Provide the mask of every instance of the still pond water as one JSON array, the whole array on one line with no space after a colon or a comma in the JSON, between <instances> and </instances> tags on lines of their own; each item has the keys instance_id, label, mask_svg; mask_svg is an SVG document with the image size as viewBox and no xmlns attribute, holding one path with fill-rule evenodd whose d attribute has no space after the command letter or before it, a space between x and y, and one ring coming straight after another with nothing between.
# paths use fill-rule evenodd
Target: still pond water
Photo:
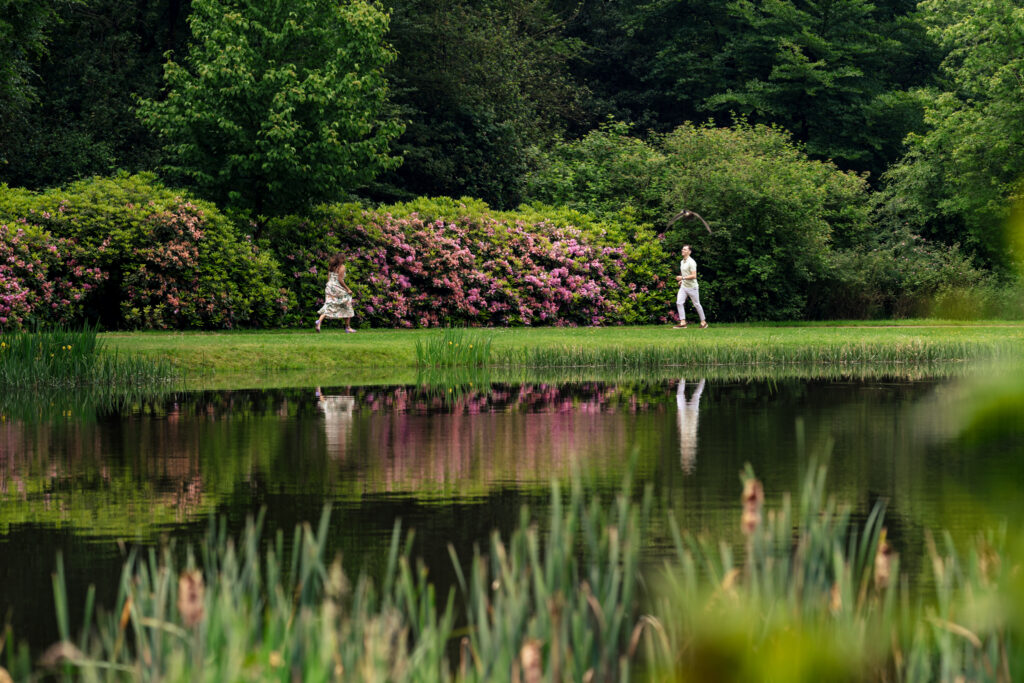
<instances>
[{"instance_id":1,"label":"still pond water","mask_svg":"<svg viewBox=\"0 0 1024 683\"><path fill-rule=\"evenodd\" d=\"M524 504L543 516L553 478L566 482L578 470L591 490L607 499L617 493L633 459L635 492L652 485L655 504L648 553L653 557L667 549L664 519L673 513L684 528L730 539L738 535L740 472L748 461L765 484L769 506L794 491L813 462L828 460L828 490L864 516L878 500L886 501L889 535L903 551L902 566L913 574L921 565L921 540L926 529L967 533L1008 511L1010 502L991 492L994 482L1019 480L1019 466L996 453L962 453L954 431L958 387L953 379L843 379L725 380L690 377L644 381L490 384L485 387L372 386L188 393L114 409L66 408L32 419L5 414L0 422L0 612L36 650L57 638L50 581L58 552L64 556L73 612L80 611L88 584L96 584L99 603L112 604L124 551L134 543L156 545L164 538L199 539L214 513L226 516L236 530L251 512L266 507L268 529L289 531L299 522L318 519L324 503L332 503L331 544L351 574L379 572L395 521L416 531L414 553L425 558L437 584L451 581L448 542L466 559L493 529L511 530Z\"/></svg>"}]
</instances>

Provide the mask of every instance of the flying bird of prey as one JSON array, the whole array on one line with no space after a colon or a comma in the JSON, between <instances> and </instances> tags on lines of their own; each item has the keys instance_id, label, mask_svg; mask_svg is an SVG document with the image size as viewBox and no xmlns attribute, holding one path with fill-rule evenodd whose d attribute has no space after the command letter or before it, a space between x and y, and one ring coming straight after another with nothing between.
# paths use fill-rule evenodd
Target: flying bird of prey
<instances>
[{"instance_id":1,"label":"flying bird of prey","mask_svg":"<svg viewBox=\"0 0 1024 683\"><path fill-rule=\"evenodd\" d=\"M673 217L668 223L665 228L670 227L679 220L685 218L698 218L710 234L712 233L710 226L699 214L690 210L682 210Z\"/></svg>"}]
</instances>

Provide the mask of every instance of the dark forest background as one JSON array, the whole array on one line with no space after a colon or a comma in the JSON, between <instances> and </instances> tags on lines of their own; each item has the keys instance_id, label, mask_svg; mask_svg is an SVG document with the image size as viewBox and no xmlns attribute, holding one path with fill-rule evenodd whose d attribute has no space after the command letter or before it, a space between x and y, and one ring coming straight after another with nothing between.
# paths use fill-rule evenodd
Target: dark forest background
<instances>
[{"instance_id":1,"label":"dark forest background","mask_svg":"<svg viewBox=\"0 0 1024 683\"><path fill-rule=\"evenodd\" d=\"M391 0L382 4L340 3L362 20L379 11L386 25L375 39L368 30L333 36L320 0L295 1L289 9L306 61L331 60L331 49L364 40L363 60L378 60L380 81L349 81L364 89L355 105L376 123L352 126L352 140L377 136L353 158L324 157L316 163L351 166L346 173L281 181L293 189L275 205L257 189L222 188L201 163L216 163L215 136L171 130L156 109L177 86L166 66L170 61L200 74L241 34L219 33L224 15L273 20L265 0L1 0L0 31L0 183L37 192L95 176L156 172L168 183L187 188L260 227L277 216L300 214L319 204L356 201L374 207L428 197L473 197L497 211L542 204L607 217L622 209L657 232L681 205L707 212L724 228L743 220L736 206L752 198L730 199L727 177L743 177L742 169L718 163L716 174L699 170L702 158L761 159L791 154L862 181L863 189L838 191L829 174L821 176L819 211L836 254L870 253L881 263L912 240L922 240L934 259L946 249L976 272L1005 283L1014 277L1012 247L1002 229L1019 194L1024 165L1024 13L1014 0L455 0ZM243 46L275 67L272 41L249 37ZM764 185L786 188L785 170L768 165L758 172L779 174ZM745 230L765 218L754 211Z\"/></svg>"}]
</instances>

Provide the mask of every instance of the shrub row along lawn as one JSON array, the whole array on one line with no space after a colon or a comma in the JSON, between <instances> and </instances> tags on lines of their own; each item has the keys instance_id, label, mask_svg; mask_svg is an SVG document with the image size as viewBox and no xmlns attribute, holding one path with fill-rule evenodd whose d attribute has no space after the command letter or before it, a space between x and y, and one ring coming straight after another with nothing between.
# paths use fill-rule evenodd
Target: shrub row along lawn
<instances>
[{"instance_id":1,"label":"shrub row along lawn","mask_svg":"<svg viewBox=\"0 0 1024 683\"><path fill-rule=\"evenodd\" d=\"M241 381L269 373L300 372L311 376L374 375L382 378L393 372L421 367L458 365L458 358L489 367L598 367L624 369L651 369L668 366L713 366L729 364L774 365L792 363L914 363L997 358L1015 353L1024 346L1024 323L946 323L939 321L790 325L716 324L704 331L694 327L679 330L664 326L560 328L485 328L461 330L389 330L363 329L348 335L340 327L317 334L313 330L111 333L100 335L109 348L124 354L173 362L199 383L216 376L235 375ZM482 346L488 349L486 360L474 353L457 355L456 344ZM444 350L451 347L456 363Z\"/></svg>"}]
</instances>

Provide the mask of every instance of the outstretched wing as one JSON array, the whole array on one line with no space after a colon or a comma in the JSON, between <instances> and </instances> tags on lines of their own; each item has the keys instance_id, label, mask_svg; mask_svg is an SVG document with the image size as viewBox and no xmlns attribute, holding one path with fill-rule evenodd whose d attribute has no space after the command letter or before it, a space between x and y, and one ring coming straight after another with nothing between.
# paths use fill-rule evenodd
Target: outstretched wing
<instances>
[{"instance_id":1,"label":"outstretched wing","mask_svg":"<svg viewBox=\"0 0 1024 683\"><path fill-rule=\"evenodd\" d=\"M709 234L712 234L711 228L705 219L695 212L688 210L683 210L678 213L668 222L666 227L669 227L679 220L685 218L696 218L702 222Z\"/></svg>"}]
</instances>

